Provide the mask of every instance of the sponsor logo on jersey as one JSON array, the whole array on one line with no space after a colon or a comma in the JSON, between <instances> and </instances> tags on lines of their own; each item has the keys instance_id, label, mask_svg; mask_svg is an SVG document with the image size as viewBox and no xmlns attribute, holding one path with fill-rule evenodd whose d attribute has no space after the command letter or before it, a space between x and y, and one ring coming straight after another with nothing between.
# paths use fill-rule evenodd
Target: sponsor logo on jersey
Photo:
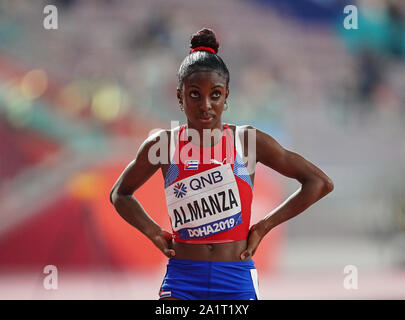
<instances>
[{"instance_id":1,"label":"sponsor logo on jersey","mask_svg":"<svg viewBox=\"0 0 405 320\"><path fill-rule=\"evenodd\" d=\"M223 158L225 159L221 162L215 159L210 159L210 163L212 164L216 164L223 165L224 163L227 159L228 158Z\"/></svg>"},{"instance_id":2,"label":"sponsor logo on jersey","mask_svg":"<svg viewBox=\"0 0 405 320\"><path fill-rule=\"evenodd\" d=\"M187 186L186 188L185 184L180 182L181 183L177 183L174 187L174 193L177 198L181 198L186 195L187 191Z\"/></svg>"}]
</instances>

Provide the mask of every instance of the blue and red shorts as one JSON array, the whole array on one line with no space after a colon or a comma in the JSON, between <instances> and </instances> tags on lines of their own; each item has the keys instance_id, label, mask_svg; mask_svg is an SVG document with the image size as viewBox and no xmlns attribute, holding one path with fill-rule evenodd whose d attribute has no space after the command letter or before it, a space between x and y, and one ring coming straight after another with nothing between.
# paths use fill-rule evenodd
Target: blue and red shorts
<instances>
[{"instance_id":1,"label":"blue and red shorts","mask_svg":"<svg viewBox=\"0 0 405 320\"><path fill-rule=\"evenodd\" d=\"M253 260L229 262L215 261L199 261L170 258L167 267L167 271L161 286L159 294L159 298L173 297L185 300L259 300L257 271L254 264Z\"/></svg>"}]
</instances>

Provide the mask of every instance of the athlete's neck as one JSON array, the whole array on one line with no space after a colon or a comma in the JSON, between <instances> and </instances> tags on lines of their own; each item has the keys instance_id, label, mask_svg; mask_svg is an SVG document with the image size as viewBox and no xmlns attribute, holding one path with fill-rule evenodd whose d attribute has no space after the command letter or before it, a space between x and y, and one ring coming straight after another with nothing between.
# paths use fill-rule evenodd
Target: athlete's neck
<instances>
[{"instance_id":1,"label":"athlete's neck","mask_svg":"<svg viewBox=\"0 0 405 320\"><path fill-rule=\"evenodd\" d=\"M185 134L186 140L195 145L202 147L207 147L216 145L223 137L224 125L222 122L219 122L219 125L217 125L212 128L205 128L197 129L193 127L188 123L185 128ZM187 130L190 128L191 130Z\"/></svg>"}]
</instances>

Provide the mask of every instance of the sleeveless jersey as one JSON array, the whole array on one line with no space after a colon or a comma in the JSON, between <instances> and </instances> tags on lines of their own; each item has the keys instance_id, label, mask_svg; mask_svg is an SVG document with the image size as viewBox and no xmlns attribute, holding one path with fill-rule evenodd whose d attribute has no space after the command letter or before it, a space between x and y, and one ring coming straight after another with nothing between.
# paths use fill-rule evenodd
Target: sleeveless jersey
<instances>
[{"instance_id":1,"label":"sleeveless jersey","mask_svg":"<svg viewBox=\"0 0 405 320\"><path fill-rule=\"evenodd\" d=\"M242 159L242 145L239 136L240 127L236 126L236 148L233 142L233 133L225 122L222 137L214 146L202 147L193 144L186 139L186 125L177 128L172 130L171 149L171 162L165 177L165 188L166 200L173 233L173 240L179 242L200 244L229 242L247 239L250 224L253 187L249 173ZM173 148L175 139L178 141ZM177 138L174 132L178 131Z\"/></svg>"}]
</instances>

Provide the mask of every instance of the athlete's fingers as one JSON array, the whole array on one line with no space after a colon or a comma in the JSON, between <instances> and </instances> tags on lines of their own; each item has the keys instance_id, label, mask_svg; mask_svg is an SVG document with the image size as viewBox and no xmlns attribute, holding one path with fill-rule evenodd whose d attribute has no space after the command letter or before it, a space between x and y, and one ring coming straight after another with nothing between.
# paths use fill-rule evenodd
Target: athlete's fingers
<instances>
[{"instance_id":1,"label":"athlete's fingers","mask_svg":"<svg viewBox=\"0 0 405 320\"><path fill-rule=\"evenodd\" d=\"M176 255L175 250L169 247L168 245L169 244L165 242L163 245L162 251L168 258L173 257Z\"/></svg>"},{"instance_id":2,"label":"athlete's fingers","mask_svg":"<svg viewBox=\"0 0 405 320\"><path fill-rule=\"evenodd\" d=\"M241 260L244 260L250 258L252 255L253 250L252 252L252 250L248 248L249 249L247 249L241 253Z\"/></svg>"},{"instance_id":3,"label":"athlete's fingers","mask_svg":"<svg viewBox=\"0 0 405 320\"><path fill-rule=\"evenodd\" d=\"M171 249L164 249L163 252L168 258L174 257L175 255L175 250Z\"/></svg>"},{"instance_id":4,"label":"athlete's fingers","mask_svg":"<svg viewBox=\"0 0 405 320\"><path fill-rule=\"evenodd\" d=\"M176 256L175 255L175 251L176 250L172 249L172 235L168 232L164 231L162 235L162 244L163 248L162 250L163 252L168 258Z\"/></svg>"},{"instance_id":5,"label":"athlete's fingers","mask_svg":"<svg viewBox=\"0 0 405 320\"><path fill-rule=\"evenodd\" d=\"M165 230L163 230L162 229L161 234L167 241L171 241L172 237L172 234Z\"/></svg>"},{"instance_id":6,"label":"athlete's fingers","mask_svg":"<svg viewBox=\"0 0 405 320\"><path fill-rule=\"evenodd\" d=\"M165 232L164 237L166 241L167 247L169 250L169 254L170 252L169 256L175 256L175 251L176 250L172 249L172 243L173 245L172 238L172 234L168 232Z\"/></svg>"},{"instance_id":7,"label":"athlete's fingers","mask_svg":"<svg viewBox=\"0 0 405 320\"><path fill-rule=\"evenodd\" d=\"M169 258L174 257L176 253L174 249L172 249L172 234L164 230L161 230L160 233L155 236L152 241L155 245L165 256Z\"/></svg>"},{"instance_id":8,"label":"athlete's fingers","mask_svg":"<svg viewBox=\"0 0 405 320\"><path fill-rule=\"evenodd\" d=\"M252 240L248 241L248 245L246 250L242 252L241 257L242 260L250 258L253 256L257 248L259 242L257 241L250 241Z\"/></svg>"},{"instance_id":9,"label":"athlete's fingers","mask_svg":"<svg viewBox=\"0 0 405 320\"><path fill-rule=\"evenodd\" d=\"M246 250L242 252L241 257L242 260L250 258L254 255L260 242L262 238L261 237L256 229L257 228L252 228L250 232L249 232L247 249Z\"/></svg>"}]
</instances>

